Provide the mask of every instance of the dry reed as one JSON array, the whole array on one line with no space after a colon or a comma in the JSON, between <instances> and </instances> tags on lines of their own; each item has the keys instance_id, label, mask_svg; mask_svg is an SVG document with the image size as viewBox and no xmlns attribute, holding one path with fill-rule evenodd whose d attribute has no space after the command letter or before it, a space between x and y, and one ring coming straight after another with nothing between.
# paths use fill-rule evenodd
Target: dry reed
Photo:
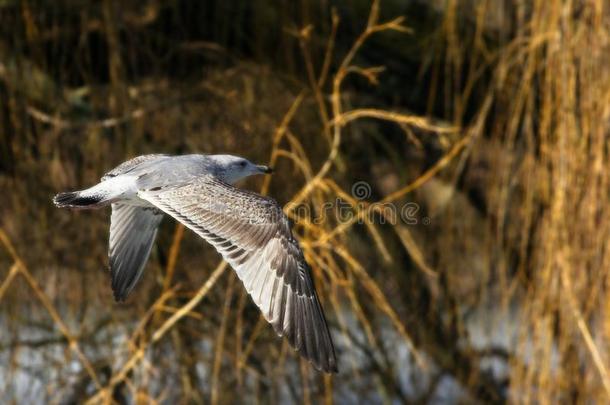
<instances>
[{"instance_id":1,"label":"dry reed","mask_svg":"<svg viewBox=\"0 0 610 405\"><path fill-rule=\"evenodd\" d=\"M350 401L437 402L443 380L461 388L449 392L464 401L534 403L601 403L610 401L610 169L610 16L604 1L450 1L434 11L440 15L432 52L422 59L420 75L427 78L425 105L429 114L407 112L399 106L368 106L366 93L383 86L388 69L365 63L380 37L415 41L419 31L404 17L382 20L379 0L372 1L362 32L347 43L340 35L345 23L337 10L302 4L328 18L318 25L303 17L301 28L284 30L287 53L300 52L304 81L279 81L266 69L240 62L173 91L174 78L133 83L123 44L167 10L151 1L144 15L121 14L114 1L104 1L97 17L84 16L86 32L101 32L108 47L108 86L57 89L36 67L25 57L7 56L5 41L0 44L0 98L6 102L3 120L13 133L0 140L0 184L13 192L2 197L0 239L7 256L0 256L2 319L8 324L0 344L8 365L0 370L6 378L0 395L16 401L17 376L37 374L19 358L24 349L46 356L41 379L50 402L122 403L128 395L139 402L181 401L228 403L241 399L332 403ZM104 275L83 275L67 269L95 270L105 259L100 243L106 232L101 218L52 213L42 203L50 192L88 182L131 154L142 154L161 145L175 151L228 149L255 155L284 170L260 183L261 194L278 194L302 244L342 359L338 376L319 376L278 339L249 302L234 275L222 279L226 266L180 225L161 235L157 250L131 309L96 309L109 304L110 294L97 286ZM27 1L12 7L31 59L42 61L43 24ZM389 220L384 204L403 205L411 200L420 204L415 226ZM364 159L372 194L364 201L351 193L355 160ZM317 221L327 202L348 201L351 215L346 221L332 215ZM30 94L19 64L38 78L36 91ZM499 26L488 27L500 4L507 12ZM77 120L75 113L99 105L108 119L89 112ZM389 142L396 150L380 155L377 143ZM33 341L26 330L42 333L49 340ZM272 104L257 100L260 94L278 95ZM218 37L227 37L227 27L218 22ZM27 195L38 206L19 206ZM65 281L54 283L49 274L58 273ZM34 225L39 235L24 232ZM257 134L239 139L235 133ZM200 49L195 43L179 49ZM61 355L46 349L59 346ZM79 238L77 252L70 247Z\"/></svg>"}]
</instances>

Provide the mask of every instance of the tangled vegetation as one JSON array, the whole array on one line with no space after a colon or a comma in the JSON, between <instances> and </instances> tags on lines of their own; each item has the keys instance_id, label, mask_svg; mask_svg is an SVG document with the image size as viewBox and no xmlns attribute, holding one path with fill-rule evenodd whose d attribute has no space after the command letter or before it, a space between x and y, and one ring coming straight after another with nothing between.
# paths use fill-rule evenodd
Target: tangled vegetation
<instances>
[{"instance_id":1,"label":"tangled vegetation","mask_svg":"<svg viewBox=\"0 0 610 405\"><path fill-rule=\"evenodd\" d=\"M0 211L0 396L8 402L95 403L287 402L528 403L602 403L610 401L610 9L603 0L494 0L472 1L364 0L275 2L158 0L93 2L0 0ZM274 176L249 180L245 187L273 196L284 206L307 257L336 343L340 371L336 376L317 373L278 337L260 315L235 276L212 248L177 223L165 220L144 277L125 304L113 302L107 266L108 212L71 212L54 209L50 199L57 191L87 187L112 167L133 156L152 153L231 153L276 167Z\"/></svg>"}]
</instances>

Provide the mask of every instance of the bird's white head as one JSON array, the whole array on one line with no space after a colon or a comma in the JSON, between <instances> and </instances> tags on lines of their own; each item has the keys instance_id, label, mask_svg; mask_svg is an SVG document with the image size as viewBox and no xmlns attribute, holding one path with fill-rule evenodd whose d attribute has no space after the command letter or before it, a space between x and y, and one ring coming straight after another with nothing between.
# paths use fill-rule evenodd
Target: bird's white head
<instances>
[{"instance_id":1,"label":"bird's white head","mask_svg":"<svg viewBox=\"0 0 610 405\"><path fill-rule=\"evenodd\" d=\"M270 167L263 165L257 165L244 158L231 155L208 155L207 157L216 165L216 175L222 180L230 184L233 184L238 181L249 176L259 174L268 174L272 173L272 169Z\"/></svg>"}]
</instances>

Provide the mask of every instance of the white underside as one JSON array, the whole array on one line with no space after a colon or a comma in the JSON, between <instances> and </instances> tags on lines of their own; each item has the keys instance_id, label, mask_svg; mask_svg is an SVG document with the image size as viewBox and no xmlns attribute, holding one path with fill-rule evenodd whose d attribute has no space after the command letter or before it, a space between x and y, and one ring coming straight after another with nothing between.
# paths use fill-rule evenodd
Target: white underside
<instances>
[{"instance_id":1,"label":"white underside","mask_svg":"<svg viewBox=\"0 0 610 405\"><path fill-rule=\"evenodd\" d=\"M138 196L137 177L125 175L119 175L105 180L90 188L82 191L80 194L83 196L101 196L106 203L115 203L119 202L126 205L146 207L154 207L151 203L142 199Z\"/></svg>"}]
</instances>

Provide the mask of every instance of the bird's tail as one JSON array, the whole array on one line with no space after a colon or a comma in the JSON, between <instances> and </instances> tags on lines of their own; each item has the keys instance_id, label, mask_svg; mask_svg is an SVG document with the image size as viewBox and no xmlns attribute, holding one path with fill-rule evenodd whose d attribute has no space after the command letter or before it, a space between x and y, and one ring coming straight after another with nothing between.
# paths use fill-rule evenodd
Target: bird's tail
<instances>
[{"instance_id":1,"label":"bird's tail","mask_svg":"<svg viewBox=\"0 0 610 405\"><path fill-rule=\"evenodd\" d=\"M58 207L63 208L69 208L82 209L97 208L104 205L104 196L84 193L83 191L76 191L72 192L62 192L56 195L53 199L54 204Z\"/></svg>"},{"instance_id":2,"label":"bird's tail","mask_svg":"<svg viewBox=\"0 0 610 405\"><path fill-rule=\"evenodd\" d=\"M83 209L91 209L100 208L108 205L113 201L113 197L115 197L112 192L113 191L112 186L103 182L82 191L63 192L56 195L53 199L54 204L58 207L62 208Z\"/></svg>"},{"instance_id":3,"label":"bird's tail","mask_svg":"<svg viewBox=\"0 0 610 405\"><path fill-rule=\"evenodd\" d=\"M59 193L53 199L54 204L58 207L62 208L83 209L94 209L104 207L129 195L129 191L134 186L131 182L115 177L101 182L96 185L85 190Z\"/></svg>"}]
</instances>

